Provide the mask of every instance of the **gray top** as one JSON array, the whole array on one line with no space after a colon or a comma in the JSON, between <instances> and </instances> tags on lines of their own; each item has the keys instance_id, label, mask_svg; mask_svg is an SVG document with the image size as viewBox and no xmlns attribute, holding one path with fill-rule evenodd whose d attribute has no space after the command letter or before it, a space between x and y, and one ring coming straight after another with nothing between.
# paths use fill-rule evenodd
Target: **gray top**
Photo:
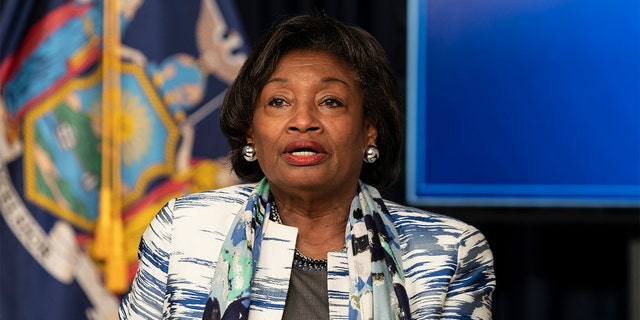
<instances>
[{"instance_id":1,"label":"gray top","mask_svg":"<svg viewBox=\"0 0 640 320\"><path fill-rule=\"evenodd\" d=\"M304 270L294 266L292 270L288 293L284 309L283 320L298 320L303 319L307 320L320 319L329 319L329 312L327 275L327 271L318 271Z\"/></svg>"}]
</instances>

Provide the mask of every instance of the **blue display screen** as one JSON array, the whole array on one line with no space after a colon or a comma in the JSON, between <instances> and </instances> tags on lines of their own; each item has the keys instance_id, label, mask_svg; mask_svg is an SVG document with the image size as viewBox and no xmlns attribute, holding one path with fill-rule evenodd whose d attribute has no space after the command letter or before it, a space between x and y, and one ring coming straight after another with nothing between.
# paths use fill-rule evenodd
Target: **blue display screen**
<instances>
[{"instance_id":1,"label":"blue display screen","mask_svg":"<svg viewBox=\"0 0 640 320\"><path fill-rule=\"evenodd\" d=\"M407 202L414 205L497 206L640 207L640 0L605 1L601 0L460 0L408 0L407 129Z\"/></svg>"}]
</instances>

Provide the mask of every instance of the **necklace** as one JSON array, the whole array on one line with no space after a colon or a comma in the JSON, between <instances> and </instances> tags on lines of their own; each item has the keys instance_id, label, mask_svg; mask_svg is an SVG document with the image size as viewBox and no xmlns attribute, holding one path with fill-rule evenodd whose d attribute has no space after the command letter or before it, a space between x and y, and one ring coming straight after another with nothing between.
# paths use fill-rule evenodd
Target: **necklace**
<instances>
[{"instance_id":1,"label":"necklace","mask_svg":"<svg viewBox=\"0 0 640 320\"><path fill-rule=\"evenodd\" d=\"M317 259L308 257L303 254L295 247L293 266L303 270L314 271L327 271L327 259ZM275 202L272 202L271 220L276 222L280 224L283 224L276 205Z\"/></svg>"}]
</instances>

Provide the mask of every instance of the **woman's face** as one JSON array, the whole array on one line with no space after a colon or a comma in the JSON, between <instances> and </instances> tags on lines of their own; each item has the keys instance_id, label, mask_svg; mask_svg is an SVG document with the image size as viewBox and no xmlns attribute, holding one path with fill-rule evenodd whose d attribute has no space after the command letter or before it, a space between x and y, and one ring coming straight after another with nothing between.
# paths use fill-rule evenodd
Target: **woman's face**
<instances>
[{"instance_id":1,"label":"woman's face","mask_svg":"<svg viewBox=\"0 0 640 320\"><path fill-rule=\"evenodd\" d=\"M248 131L247 142L253 143L260 166L271 184L276 188L320 192L336 192L354 190L363 164L363 152L369 144L375 144L377 130L365 120L363 109L363 92L348 66L343 61L325 53L312 51L295 51L282 56L274 72L261 91L258 99L253 118L252 126Z\"/></svg>"}]
</instances>

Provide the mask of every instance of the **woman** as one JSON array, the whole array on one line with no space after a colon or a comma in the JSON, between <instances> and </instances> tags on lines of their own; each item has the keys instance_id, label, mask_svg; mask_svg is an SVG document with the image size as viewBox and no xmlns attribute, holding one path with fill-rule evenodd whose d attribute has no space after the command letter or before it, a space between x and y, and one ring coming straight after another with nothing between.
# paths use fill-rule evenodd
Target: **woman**
<instances>
[{"instance_id":1,"label":"woman","mask_svg":"<svg viewBox=\"0 0 640 320\"><path fill-rule=\"evenodd\" d=\"M329 17L304 15L288 18L273 29L253 50L226 95L221 111L221 126L230 143L232 166L239 177L251 183L189 195L172 200L163 207L143 235L139 251L139 268L129 293L122 300L120 318L275 319L491 319L491 297L495 286L492 253L483 235L475 228L456 219L396 204L381 198L378 190L389 186L398 175L402 140L399 102L393 76L384 52L372 36L359 28L345 25Z\"/></svg>"}]
</instances>

